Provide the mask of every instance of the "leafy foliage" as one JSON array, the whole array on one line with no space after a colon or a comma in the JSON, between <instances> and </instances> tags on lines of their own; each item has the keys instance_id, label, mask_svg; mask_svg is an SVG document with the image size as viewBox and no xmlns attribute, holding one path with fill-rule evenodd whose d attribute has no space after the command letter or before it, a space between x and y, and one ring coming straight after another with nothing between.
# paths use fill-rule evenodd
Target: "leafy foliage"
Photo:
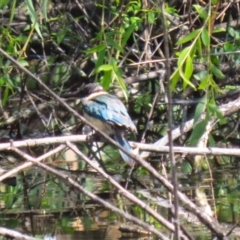
<instances>
[{"instance_id":1,"label":"leafy foliage","mask_svg":"<svg viewBox=\"0 0 240 240\"><path fill-rule=\"evenodd\" d=\"M64 98L81 113L79 106L74 100L79 97L74 94L83 83L98 82L108 91L114 91L125 102L130 114L137 126L138 130L135 140L153 144L163 137L167 135L167 122L169 117L167 111L166 82L169 80L173 97L173 129L179 128L182 134L173 140L175 145L184 146L198 146L200 140L205 133L209 123L214 122L206 143L207 146L236 146L239 140L238 113L234 113L229 116L223 116L219 106L236 100L239 82L240 43L239 38L240 32L236 22L239 3L233 1L226 4L218 0L207 3L194 1L186 6L184 1L165 1L163 13L160 9L160 1L142 1L138 0L120 1L116 0L106 1L66 1L0 0L1 19L0 32L0 47L17 60L19 64L25 67L38 76L55 92ZM30 77L18 69L8 60L0 54L0 65L1 109L3 117L0 121L1 128L8 131L6 135L14 139L78 133L83 130L84 125L52 101ZM99 154L95 148L84 145L83 150L106 164L106 168L114 172L124 171L120 157L111 147L104 144L100 149L104 149L106 154ZM170 76L165 81L166 65L166 46L170 53ZM148 160L161 172L158 153ZM219 156L218 163L225 165L237 158ZM193 120L193 128L187 133L182 129L189 120ZM183 164L186 174L195 170L189 162ZM164 31L163 25L167 28L168 43L163 39ZM137 207L132 210L141 215L145 214ZM139 168L135 173L145 175L144 169ZM209 166L215 166L216 159L211 159ZM165 154L160 157L167 162L169 156ZM23 123L27 126L23 131L18 128ZM17 115L33 109L33 113ZM8 122L11 116L16 116L12 122ZM167 20L163 22L163 14ZM79 167L85 169L85 165Z\"/></svg>"}]
</instances>

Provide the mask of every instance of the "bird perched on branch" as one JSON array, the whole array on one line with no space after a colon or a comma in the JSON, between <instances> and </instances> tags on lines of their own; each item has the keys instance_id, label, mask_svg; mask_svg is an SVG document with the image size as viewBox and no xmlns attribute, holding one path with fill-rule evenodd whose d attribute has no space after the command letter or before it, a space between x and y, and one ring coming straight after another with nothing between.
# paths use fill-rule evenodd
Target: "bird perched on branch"
<instances>
[{"instance_id":1,"label":"bird perched on branch","mask_svg":"<svg viewBox=\"0 0 240 240\"><path fill-rule=\"evenodd\" d=\"M84 116L86 119L99 129L105 133L109 135L113 135L115 140L128 152L132 152L131 146L125 138L125 134L126 130L133 132L137 132L136 128L127 111L123 103L115 96L108 93L98 84L92 83L83 86L79 92L83 108ZM120 153L123 159L128 165L133 166L134 160L120 150Z\"/></svg>"}]
</instances>

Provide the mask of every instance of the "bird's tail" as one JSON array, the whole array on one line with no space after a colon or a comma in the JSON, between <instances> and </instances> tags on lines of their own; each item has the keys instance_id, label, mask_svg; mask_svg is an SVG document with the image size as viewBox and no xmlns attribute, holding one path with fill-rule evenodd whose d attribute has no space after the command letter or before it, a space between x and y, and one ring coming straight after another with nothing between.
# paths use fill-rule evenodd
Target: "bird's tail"
<instances>
[{"instance_id":1,"label":"bird's tail","mask_svg":"<svg viewBox=\"0 0 240 240\"><path fill-rule=\"evenodd\" d=\"M114 139L127 151L131 153L132 151L131 147L129 143L125 138L124 136L124 132L118 129L118 130L115 131ZM120 150L119 151L123 159L128 165L133 166L134 162L134 160L126 154Z\"/></svg>"}]
</instances>

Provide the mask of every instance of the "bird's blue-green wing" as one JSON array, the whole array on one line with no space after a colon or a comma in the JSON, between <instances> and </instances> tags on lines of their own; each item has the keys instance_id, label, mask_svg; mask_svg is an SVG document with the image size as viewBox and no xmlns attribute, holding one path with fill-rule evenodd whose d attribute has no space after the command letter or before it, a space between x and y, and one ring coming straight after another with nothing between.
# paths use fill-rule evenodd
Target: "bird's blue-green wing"
<instances>
[{"instance_id":1,"label":"bird's blue-green wing","mask_svg":"<svg viewBox=\"0 0 240 240\"><path fill-rule=\"evenodd\" d=\"M128 114L126 109L123 103L116 97L112 95L108 94L109 95L105 95L97 96L96 98L88 100L85 100L83 106L85 112L90 116L102 121L112 123L110 124L115 124L119 126L123 126L130 129L135 130L135 126Z\"/></svg>"}]
</instances>

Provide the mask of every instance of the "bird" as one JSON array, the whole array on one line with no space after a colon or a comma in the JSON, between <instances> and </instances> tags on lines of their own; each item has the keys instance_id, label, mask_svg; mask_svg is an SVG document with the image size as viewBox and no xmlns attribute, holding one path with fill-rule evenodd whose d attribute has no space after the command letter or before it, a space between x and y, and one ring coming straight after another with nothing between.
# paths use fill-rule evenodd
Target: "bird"
<instances>
[{"instance_id":1,"label":"bird","mask_svg":"<svg viewBox=\"0 0 240 240\"><path fill-rule=\"evenodd\" d=\"M125 136L126 130L134 133L138 132L137 131L136 127L129 115L126 108L120 99L114 95L110 94L104 90L102 86L96 83L89 83L81 86L79 93L82 106L83 110L83 114L84 118L106 134L114 137L115 141L119 143L127 152L132 153L132 149L128 141L126 140ZM134 166L135 161L130 157L122 151L120 149L120 154L124 161L130 166Z\"/></svg>"}]
</instances>

